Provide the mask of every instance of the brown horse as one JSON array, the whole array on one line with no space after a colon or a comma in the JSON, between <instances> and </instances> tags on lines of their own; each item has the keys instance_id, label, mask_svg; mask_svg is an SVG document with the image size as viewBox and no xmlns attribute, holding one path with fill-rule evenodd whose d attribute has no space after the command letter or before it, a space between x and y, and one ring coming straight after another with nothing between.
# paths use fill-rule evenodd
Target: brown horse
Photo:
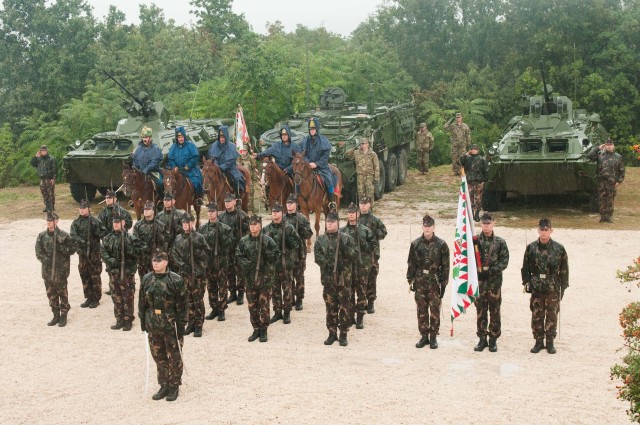
<instances>
[{"instance_id":1,"label":"brown horse","mask_svg":"<svg viewBox=\"0 0 640 425\"><path fill-rule=\"evenodd\" d=\"M328 213L329 209L329 203L324 185L321 183L322 177L311 168L304 158L304 152L295 154L293 161L294 182L299 185L298 200L301 212L308 218L311 211L315 213L315 226L316 236L318 236L320 227L320 212ZM335 190L336 200L336 204L339 205L340 199L339 191L343 186L341 173L334 165L330 164L329 165L333 173L338 176L338 183ZM307 251L310 252L311 240L307 241Z\"/></svg>"},{"instance_id":2,"label":"brown horse","mask_svg":"<svg viewBox=\"0 0 640 425\"><path fill-rule=\"evenodd\" d=\"M289 195L293 192L294 188L292 179L282 170L280 168L271 157L264 157L262 164L262 169L266 184L269 188L268 195L268 205L271 206L277 201L282 205L284 205Z\"/></svg>"},{"instance_id":3,"label":"brown horse","mask_svg":"<svg viewBox=\"0 0 640 425\"><path fill-rule=\"evenodd\" d=\"M151 200L155 206L156 196L156 191L152 179L137 169L128 164L123 163L122 179L123 181L123 190L125 195L131 198L138 221L141 218L145 202Z\"/></svg>"},{"instance_id":4,"label":"brown horse","mask_svg":"<svg viewBox=\"0 0 640 425\"><path fill-rule=\"evenodd\" d=\"M203 177L203 186L208 198L209 202L215 202L219 210L225 210L224 199L226 193L234 193L235 191L228 182L224 174L217 164L211 160L206 160L202 169ZM243 211L248 212L249 201L249 196L251 196L251 179L248 168L242 166L238 166L239 171L243 174L246 184L246 189L241 197L242 205L241 207Z\"/></svg>"},{"instance_id":5,"label":"brown horse","mask_svg":"<svg viewBox=\"0 0 640 425\"><path fill-rule=\"evenodd\" d=\"M163 169L163 181L165 193L170 193L174 196L177 209L183 209L188 212L190 211L190 207L193 206L196 216L196 228L199 228L200 206L197 202L198 199L192 184L188 180L188 178L178 171L171 169Z\"/></svg>"}]
</instances>

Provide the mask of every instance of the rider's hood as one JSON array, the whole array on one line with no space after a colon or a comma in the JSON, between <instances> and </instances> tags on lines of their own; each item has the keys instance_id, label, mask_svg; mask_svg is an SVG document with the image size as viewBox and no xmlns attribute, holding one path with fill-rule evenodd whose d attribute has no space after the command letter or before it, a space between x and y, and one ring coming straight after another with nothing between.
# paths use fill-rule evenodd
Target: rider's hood
<instances>
[{"instance_id":1,"label":"rider's hood","mask_svg":"<svg viewBox=\"0 0 640 425\"><path fill-rule=\"evenodd\" d=\"M283 125L280 130L280 137L281 141L282 139L281 135L283 130L287 133L288 137L288 141L291 145L292 141L292 136L290 127L287 125Z\"/></svg>"},{"instance_id":2,"label":"rider's hood","mask_svg":"<svg viewBox=\"0 0 640 425\"><path fill-rule=\"evenodd\" d=\"M188 139L187 137L186 130L183 128L185 127L180 126L175 129L175 138L177 142L177 136L180 134L182 134L185 140L185 144Z\"/></svg>"},{"instance_id":3,"label":"rider's hood","mask_svg":"<svg viewBox=\"0 0 640 425\"><path fill-rule=\"evenodd\" d=\"M219 141L220 140L220 136L221 134L225 136L226 143L227 142L231 142L231 140L229 136L228 126L222 125L218 128L218 136L217 140Z\"/></svg>"}]
</instances>

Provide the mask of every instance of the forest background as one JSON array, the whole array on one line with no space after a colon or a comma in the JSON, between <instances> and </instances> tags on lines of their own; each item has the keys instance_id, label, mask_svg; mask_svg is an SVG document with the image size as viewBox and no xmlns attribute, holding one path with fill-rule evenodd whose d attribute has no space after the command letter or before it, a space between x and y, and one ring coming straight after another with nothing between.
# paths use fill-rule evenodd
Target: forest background
<instances>
[{"instance_id":1,"label":"forest background","mask_svg":"<svg viewBox=\"0 0 640 425\"><path fill-rule=\"evenodd\" d=\"M539 65L542 60L555 93L570 96L575 108L598 113L629 165L639 165L630 147L640 140L639 124L636 119L640 112L640 2L633 0L537 0L387 0L348 37L301 25L287 33L279 20L268 24L265 36L252 30L243 15L232 12L232 0L190 0L190 7L196 23L190 28L178 25L156 6L139 5L139 24L125 24L125 15L113 5L104 20L97 20L84 0L3 0L0 20L0 187L36 183L35 169L28 162L41 144L47 144L60 165L67 146L101 131L113 130L118 120L125 116L120 90L103 76L102 69L111 72L135 93L141 90L164 102L175 118L233 117L238 104L242 104L251 134L256 137L281 119L316 105L320 93L327 87L339 86L346 91L349 101L366 101L372 87L377 101L416 101L419 121L426 121L437 142L431 161L436 165L448 162L449 139L441 127L458 110L464 114L475 141L487 147L499 139L509 119L519 111L518 102L523 95L543 94Z\"/></svg>"}]
</instances>

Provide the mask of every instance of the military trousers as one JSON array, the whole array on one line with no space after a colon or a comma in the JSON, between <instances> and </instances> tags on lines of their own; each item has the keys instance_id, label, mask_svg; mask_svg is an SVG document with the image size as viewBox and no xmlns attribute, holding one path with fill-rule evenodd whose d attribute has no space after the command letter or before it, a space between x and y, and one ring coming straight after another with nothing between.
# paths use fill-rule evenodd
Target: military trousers
<instances>
[{"instance_id":1,"label":"military trousers","mask_svg":"<svg viewBox=\"0 0 640 425\"><path fill-rule=\"evenodd\" d=\"M294 289L295 299L300 300L304 299L305 289L305 278L304 274L306 269L306 259L307 255L306 250L306 245L301 248L301 257L293 271L294 283Z\"/></svg>"},{"instance_id":2,"label":"military trousers","mask_svg":"<svg viewBox=\"0 0 640 425\"><path fill-rule=\"evenodd\" d=\"M417 156L416 158L419 171L422 173L428 172L429 166L430 156L430 152L427 150L416 150L416 154Z\"/></svg>"},{"instance_id":3,"label":"military trousers","mask_svg":"<svg viewBox=\"0 0 640 425\"><path fill-rule=\"evenodd\" d=\"M532 314L531 326L534 339L541 339L545 337L555 339L558 321L558 317L560 310L560 298L558 290L553 289L548 292L532 292L530 300L530 307Z\"/></svg>"},{"instance_id":4,"label":"military trousers","mask_svg":"<svg viewBox=\"0 0 640 425\"><path fill-rule=\"evenodd\" d=\"M293 275L292 270L285 270L281 269L276 272L276 278L272 287L272 299L274 312L283 311L291 311L293 306Z\"/></svg>"},{"instance_id":5,"label":"military trousers","mask_svg":"<svg viewBox=\"0 0 640 425\"><path fill-rule=\"evenodd\" d=\"M190 274L182 276L187 293L188 303L188 320L190 324L201 327L203 324L205 314L204 295L206 286L206 282L204 276L198 276L192 277Z\"/></svg>"},{"instance_id":6,"label":"military trousers","mask_svg":"<svg viewBox=\"0 0 640 425\"><path fill-rule=\"evenodd\" d=\"M245 291L245 285L242 271L236 260L234 255L229 258L229 265L227 269L227 284L229 291L233 292L240 291ZM235 248L230 252L235 252Z\"/></svg>"},{"instance_id":7,"label":"military trousers","mask_svg":"<svg viewBox=\"0 0 640 425\"><path fill-rule=\"evenodd\" d=\"M374 302L377 298L377 279L379 271L379 263L377 257L373 263L369 272L367 290L367 301Z\"/></svg>"},{"instance_id":8,"label":"military trousers","mask_svg":"<svg viewBox=\"0 0 640 425\"><path fill-rule=\"evenodd\" d=\"M351 325L350 305L351 289L349 285L336 285L332 283L326 283L323 288L323 297L326 309L326 325L329 332L336 333L338 328L344 333L348 332Z\"/></svg>"},{"instance_id":9,"label":"military trousers","mask_svg":"<svg viewBox=\"0 0 640 425\"><path fill-rule=\"evenodd\" d=\"M41 179L40 184L40 189L45 207L49 211L55 211L55 189L54 191L55 186L51 183L51 179Z\"/></svg>"},{"instance_id":10,"label":"military trousers","mask_svg":"<svg viewBox=\"0 0 640 425\"><path fill-rule=\"evenodd\" d=\"M271 289L269 286L254 287L249 285L246 289L246 294L251 324L254 330L257 330L262 328L266 329L269 325L270 319L270 311Z\"/></svg>"},{"instance_id":11,"label":"military trousers","mask_svg":"<svg viewBox=\"0 0 640 425\"><path fill-rule=\"evenodd\" d=\"M78 269L82 284L84 297L89 300L98 301L101 299L102 291L102 286L101 275L103 268L103 264L100 255L100 250L89 251L89 256L82 254L79 255L79 260Z\"/></svg>"},{"instance_id":12,"label":"military trousers","mask_svg":"<svg viewBox=\"0 0 640 425\"><path fill-rule=\"evenodd\" d=\"M477 335L481 338L488 336L496 339L500 337L501 333L501 321L500 317L501 295L501 288L494 288L490 287L484 282L479 282L479 295L474 303L477 313Z\"/></svg>"},{"instance_id":13,"label":"military trousers","mask_svg":"<svg viewBox=\"0 0 640 425\"><path fill-rule=\"evenodd\" d=\"M134 312L135 277L134 273L125 275L124 281L121 280L119 272L114 273L110 273L110 282L109 282L112 300L114 305L114 315L117 322L133 322L135 317Z\"/></svg>"},{"instance_id":14,"label":"military trousers","mask_svg":"<svg viewBox=\"0 0 640 425\"><path fill-rule=\"evenodd\" d=\"M473 181L468 182L469 196L471 201L472 211L474 216L478 216L482 208L482 202L484 182Z\"/></svg>"},{"instance_id":15,"label":"military trousers","mask_svg":"<svg viewBox=\"0 0 640 425\"><path fill-rule=\"evenodd\" d=\"M177 341L175 331L170 333L158 332L148 332L148 338L149 348L157 367L157 377L158 383L162 386L169 386L176 387L181 385L181 378L183 371L183 363L180 351L184 341L183 336Z\"/></svg>"},{"instance_id":16,"label":"military trousers","mask_svg":"<svg viewBox=\"0 0 640 425\"><path fill-rule=\"evenodd\" d=\"M598 206L600 215L605 216L612 216L614 209L614 201L616 193L615 182L611 182L607 180L598 180Z\"/></svg>"},{"instance_id":17,"label":"military trousers","mask_svg":"<svg viewBox=\"0 0 640 425\"><path fill-rule=\"evenodd\" d=\"M416 284L415 299L417 306L417 313L419 333L423 336L436 336L439 334L441 301L440 294L440 287L438 283L434 282L425 282L420 279L416 279Z\"/></svg>"},{"instance_id":18,"label":"military trousers","mask_svg":"<svg viewBox=\"0 0 640 425\"><path fill-rule=\"evenodd\" d=\"M47 297L53 313L67 314L70 309L70 306L68 298L68 291L67 287L68 283L66 278L59 276L55 276L53 280L49 279L44 280Z\"/></svg>"},{"instance_id":19,"label":"military trousers","mask_svg":"<svg viewBox=\"0 0 640 425\"><path fill-rule=\"evenodd\" d=\"M371 205L373 205L374 191L374 174L366 174L364 175L358 175L357 181L358 199L361 199L364 195L368 196L371 200Z\"/></svg>"},{"instance_id":20,"label":"military trousers","mask_svg":"<svg viewBox=\"0 0 640 425\"><path fill-rule=\"evenodd\" d=\"M460 175L460 171L462 167L460 163L460 157L466 153L466 146L464 141L455 141L451 140L451 147L450 154L451 152L452 170L455 175Z\"/></svg>"},{"instance_id":21,"label":"military trousers","mask_svg":"<svg viewBox=\"0 0 640 425\"><path fill-rule=\"evenodd\" d=\"M352 283L351 287L352 289L350 299L350 312L352 319L356 312L359 313L366 313L367 301L368 279L370 271L370 267L359 267L353 269L352 276Z\"/></svg>"},{"instance_id":22,"label":"military trousers","mask_svg":"<svg viewBox=\"0 0 640 425\"><path fill-rule=\"evenodd\" d=\"M217 269L210 267L207 270L207 288L209 304L212 310L220 312L227 309L228 291L227 283L226 268L221 267Z\"/></svg>"}]
</instances>

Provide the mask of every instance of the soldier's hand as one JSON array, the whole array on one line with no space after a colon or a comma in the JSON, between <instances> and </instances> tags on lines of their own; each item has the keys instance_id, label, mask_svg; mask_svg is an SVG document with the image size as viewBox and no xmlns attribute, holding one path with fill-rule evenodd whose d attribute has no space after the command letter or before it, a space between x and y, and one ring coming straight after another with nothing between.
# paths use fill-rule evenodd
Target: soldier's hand
<instances>
[{"instance_id":1,"label":"soldier's hand","mask_svg":"<svg viewBox=\"0 0 640 425\"><path fill-rule=\"evenodd\" d=\"M415 292L416 290L415 283L415 279L408 279L409 287L410 291Z\"/></svg>"},{"instance_id":2,"label":"soldier's hand","mask_svg":"<svg viewBox=\"0 0 640 425\"><path fill-rule=\"evenodd\" d=\"M445 285L441 285L440 288L440 292L439 294L441 300L444 296L446 291L446 287Z\"/></svg>"},{"instance_id":3,"label":"soldier's hand","mask_svg":"<svg viewBox=\"0 0 640 425\"><path fill-rule=\"evenodd\" d=\"M35 156L38 158L42 155L41 154L40 150L37 151Z\"/></svg>"}]
</instances>

